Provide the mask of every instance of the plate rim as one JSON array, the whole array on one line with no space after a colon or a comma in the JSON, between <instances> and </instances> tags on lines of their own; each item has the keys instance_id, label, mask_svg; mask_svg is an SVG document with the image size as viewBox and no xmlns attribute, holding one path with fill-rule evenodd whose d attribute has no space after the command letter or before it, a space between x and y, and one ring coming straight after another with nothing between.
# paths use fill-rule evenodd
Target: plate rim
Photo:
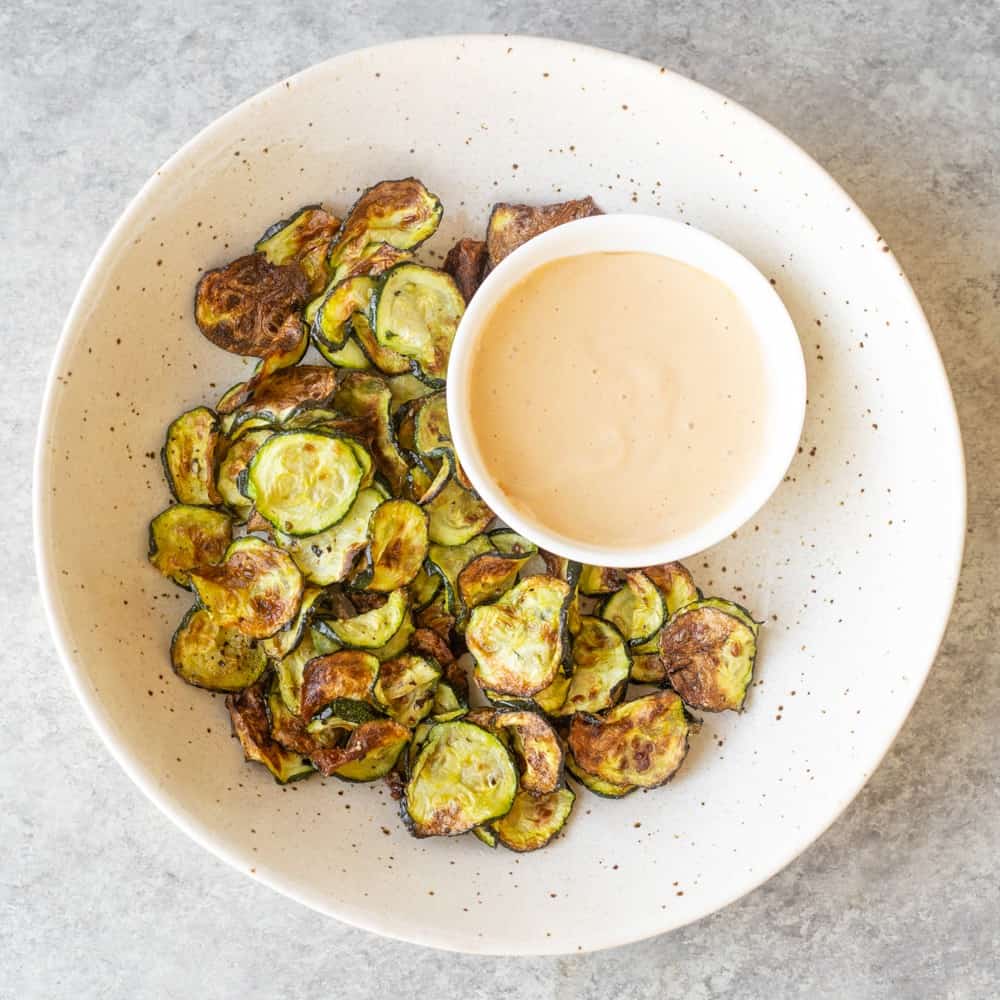
<instances>
[{"instance_id":1,"label":"plate rim","mask_svg":"<svg viewBox=\"0 0 1000 1000\"><path fill-rule=\"evenodd\" d=\"M98 290L99 280L127 228L131 226L164 175L179 163L202 150L232 120L305 76L329 72L331 67L376 53L385 54L401 49L507 44L569 50L594 58L625 64L637 73L667 74L700 94L701 99L747 116L748 121L766 132L837 195L876 238L879 233L869 218L833 176L790 137L736 100L693 79L645 59L598 46L542 36L500 33L460 33L407 38L343 52L299 71L256 92L208 123L167 158L133 195L97 249L82 278L55 345L42 396L32 464L32 526L34 559L45 620L60 662L88 720L118 764L145 796L194 842L241 873L302 904L345 923L388 938L457 953L489 955L555 955L606 950L661 935L703 919L751 893L797 859L835 823L875 773L901 732L936 660L949 623L964 559L967 518L967 470L954 394L932 330L908 277L897 262L900 287L921 324L911 325L910 336L926 338L937 365L935 374L947 389L947 421L957 462L954 557L945 601L937 603L940 613L934 640L894 731L842 800L837 800L819 826L798 839L783 861L742 883L738 889L697 908L690 916L641 933L611 934L600 943L576 948L547 945L496 950L473 939L454 940L450 934L416 922L406 932L382 923L378 914L356 906L332 903L323 895L291 884L282 874L256 861L252 872L237 850L227 845L223 837L194 817L120 744L100 699L85 685L83 669L76 664L58 607L58 588L44 533L50 497L46 442L53 431L57 377L70 350L80 334L85 306Z\"/></svg>"}]
</instances>

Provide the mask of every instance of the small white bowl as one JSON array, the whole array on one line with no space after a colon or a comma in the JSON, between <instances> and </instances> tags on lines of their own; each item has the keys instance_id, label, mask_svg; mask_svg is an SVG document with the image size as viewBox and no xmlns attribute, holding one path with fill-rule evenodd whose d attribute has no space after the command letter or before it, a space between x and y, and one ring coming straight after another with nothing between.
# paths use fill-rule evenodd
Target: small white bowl
<instances>
[{"instance_id":1,"label":"small white bowl","mask_svg":"<svg viewBox=\"0 0 1000 1000\"><path fill-rule=\"evenodd\" d=\"M806 398L805 364L796 329L783 303L766 278L742 255L716 238L690 226L654 216L610 214L569 222L531 240L505 258L485 279L466 310L452 346L447 383L447 400L454 445L463 467L480 495L501 519L543 548L565 557L590 564L617 567L650 565L686 558L721 541L751 518L765 504L782 480L795 453L804 421ZM511 288L532 271L553 260L586 253L627 251L655 253L692 265L724 282L740 300L760 341L765 371L767 404L765 442L761 460L728 507L693 530L666 539L653 537L640 547L607 547L598 540L580 540L555 532L510 503L487 470L470 425L469 372L475 346L492 311ZM559 372L550 373L557 385Z\"/></svg>"}]
</instances>

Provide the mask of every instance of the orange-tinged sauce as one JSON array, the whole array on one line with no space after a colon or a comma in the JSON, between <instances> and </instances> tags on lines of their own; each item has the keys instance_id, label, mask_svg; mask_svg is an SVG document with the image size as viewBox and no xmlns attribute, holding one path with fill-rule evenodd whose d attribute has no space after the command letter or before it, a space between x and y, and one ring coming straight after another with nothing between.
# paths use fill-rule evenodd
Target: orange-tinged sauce
<instances>
[{"instance_id":1,"label":"orange-tinged sauce","mask_svg":"<svg viewBox=\"0 0 1000 1000\"><path fill-rule=\"evenodd\" d=\"M555 260L531 272L496 304L479 335L469 367L470 427L486 469L514 506L541 525L572 540L628 548L659 542L691 531L728 507L753 473L764 448L766 401L763 361L758 337L737 297L718 279L685 263L647 252L583 254Z\"/></svg>"}]
</instances>

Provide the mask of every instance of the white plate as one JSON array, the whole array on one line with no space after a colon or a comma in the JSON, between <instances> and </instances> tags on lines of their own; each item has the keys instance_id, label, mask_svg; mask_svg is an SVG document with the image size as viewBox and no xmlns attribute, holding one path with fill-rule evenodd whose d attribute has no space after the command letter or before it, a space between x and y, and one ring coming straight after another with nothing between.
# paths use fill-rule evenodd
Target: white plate
<instances>
[{"instance_id":1,"label":"white plate","mask_svg":"<svg viewBox=\"0 0 1000 1000\"><path fill-rule=\"evenodd\" d=\"M898 264L860 211L820 167L775 130L723 97L658 67L591 48L527 38L467 37L404 42L342 56L269 89L211 125L158 171L116 225L84 280L61 341L45 403L36 468L36 540L42 586L59 652L92 720L127 773L188 833L231 864L314 908L374 931L445 948L494 953L563 952L622 944L701 918L751 889L793 859L831 823L875 769L911 707L935 655L954 594L964 534L964 472L954 406L930 331ZM407 835L385 790L314 779L283 791L260 769L243 765L221 702L174 679L165 654L170 633L189 600L145 565L146 523L168 500L156 455L168 420L185 407L213 399L248 369L199 337L190 313L198 271L244 252L271 221L321 199L343 208L374 179L419 174L444 200L447 220L429 249L442 253L455 235L479 232L495 199L545 201L591 193L607 209L658 213L690 222L730 243L771 278L796 323L806 354L810 395L802 448L784 484L746 530L690 563L702 588L741 599L765 620L758 676L745 716L709 717L680 776L667 788L612 803L582 793L566 837L534 856L489 850L472 838L418 842Z\"/></svg>"}]
</instances>

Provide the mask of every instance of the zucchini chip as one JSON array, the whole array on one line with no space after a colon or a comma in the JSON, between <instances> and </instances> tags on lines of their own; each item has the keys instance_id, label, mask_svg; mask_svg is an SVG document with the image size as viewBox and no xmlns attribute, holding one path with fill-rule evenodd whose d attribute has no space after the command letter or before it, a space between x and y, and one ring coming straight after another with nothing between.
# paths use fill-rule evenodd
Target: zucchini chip
<instances>
[{"instance_id":1,"label":"zucchini chip","mask_svg":"<svg viewBox=\"0 0 1000 1000\"><path fill-rule=\"evenodd\" d=\"M558 737L550 724L541 715L533 711L515 710L493 712L490 728L502 736L509 735L511 748L520 764L519 788L534 794L548 794L561 785L564 760L564 752Z\"/></svg>"},{"instance_id":2,"label":"zucchini chip","mask_svg":"<svg viewBox=\"0 0 1000 1000\"><path fill-rule=\"evenodd\" d=\"M369 446L377 468L386 479L395 494L401 493L408 471L408 466L397 444L390 412L391 404L391 393L385 379L375 374L355 372L347 374L343 377L334 398L334 404L339 411L357 422L361 436Z\"/></svg>"},{"instance_id":3,"label":"zucchini chip","mask_svg":"<svg viewBox=\"0 0 1000 1000\"><path fill-rule=\"evenodd\" d=\"M410 372L412 366L410 360L397 352L383 346L377 341L367 316L355 315L352 319L353 338L357 341L362 353L374 368L383 374L389 376L401 376Z\"/></svg>"},{"instance_id":4,"label":"zucchini chip","mask_svg":"<svg viewBox=\"0 0 1000 1000\"><path fill-rule=\"evenodd\" d=\"M529 852L545 847L562 831L568 819L576 796L570 788L562 788L544 795L534 795L524 790L519 791L509 812L491 825L501 844L515 852Z\"/></svg>"},{"instance_id":5,"label":"zucchini chip","mask_svg":"<svg viewBox=\"0 0 1000 1000\"><path fill-rule=\"evenodd\" d=\"M346 261L337 267L331 280L335 283L355 276L367 276L376 277L400 263L413 260L413 253L397 248L386 242L368 244L355 261Z\"/></svg>"},{"instance_id":6,"label":"zucchini chip","mask_svg":"<svg viewBox=\"0 0 1000 1000\"><path fill-rule=\"evenodd\" d=\"M413 764L404 799L404 817L417 837L458 835L506 814L512 806L518 787L517 774L509 752L495 735L473 724L458 720L434 724Z\"/></svg>"},{"instance_id":7,"label":"zucchini chip","mask_svg":"<svg viewBox=\"0 0 1000 1000\"><path fill-rule=\"evenodd\" d=\"M343 650L312 659L304 666L300 697L302 719L326 721L335 718L347 725L359 724L381 714L375 707L374 686L379 672L379 662L369 653L351 650Z\"/></svg>"},{"instance_id":8,"label":"zucchini chip","mask_svg":"<svg viewBox=\"0 0 1000 1000\"><path fill-rule=\"evenodd\" d=\"M330 253L329 264L335 271L352 269L373 244L386 244L398 250L413 250L437 231L444 210L438 197L430 193L420 181L412 178L382 181L367 189L353 206L339 233Z\"/></svg>"},{"instance_id":9,"label":"zucchini chip","mask_svg":"<svg viewBox=\"0 0 1000 1000\"><path fill-rule=\"evenodd\" d=\"M391 592L384 604L350 618L342 619L322 619L323 626L343 645L349 648L374 650L384 646L394 637L402 624L408 610L408 595L404 588Z\"/></svg>"},{"instance_id":10,"label":"zucchini chip","mask_svg":"<svg viewBox=\"0 0 1000 1000\"><path fill-rule=\"evenodd\" d=\"M472 611L466 631L466 642L476 661L476 678L481 686L499 694L526 698L544 689L554 680L564 653L565 616L571 587L566 583L548 575L538 575L525 578L493 604L480 606Z\"/></svg>"},{"instance_id":11,"label":"zucchini chip","mask_svg":"<svg viewBox=\"0 0 1000 1000\"><path fill-rule=\"evenodd\" d=\"M666 606L663 595L642 571L628 571L626 575L625 585L606 600L601 609L601 617L613 624L631 645L638 646L652 638L662 626L666 618Z\"/></svg>"},{"instance_id":12,"label":"zucchini chip","mask_svg":"<svg viewBox=\"0 0 1000 1000\"><path fill-rule=\"evenodd\" d=\"M430 716L436 722L450 721L465 715L468 709L467 701L460 696L453 685L447 681L441 680L436 687Z\"/></svg>"},{"instance_id":13,"label":"zucchini chip","mask_svg":"<svg viewBox=\"0 0 1000 1000\"><path fill-rule=\"evenodd\" d=\"M338 650L339 645L317 630L310 627L305 632L297 646L283 658L274 662L280 696L289 711L298 717L301 713L301 693L305 668L310 661Z\"/></svg>"},{"instance_id":14,"label":"zucchini chip","mask_svg":"<svg viewBox=\"0 0 1000 1000\"><path fill-rule=\"evenodd\" d=\"M487 258L486 246L485 242L468 238L464 238L457 241L449 251L443 263L443 269L452 276L464 299L468 303L482 282Z\"/></svg>"},{"instance_id":15,"label":"zucchini chip","mask_svg":"<svg viewBox=\"0 0 1000 1000\"><path fill-rule=\"evenodd\" d=\"M470 832L485 845L491 848L496 848L498 841L496 835L489 826L474 827Z\"/></svg>"},{"instance_id":16,"label":"zucchini chip","mask_svg":"<svg viewBox=\"0 0 1000 1000\"><path fill-rule=\"evenodd\" d=\"M301 264L276 265L270 262L264 253L255 253L237 259L224 267L206 272L198 283L195 300L195 319L200 330L209 341L230 353L261 358L291 351L300 343L302 332L301 310L309 298L309 279Z\"/></svg>"},{"instance_id":17,"label":"zucchini chip","mask_svg":"<svg viewBox=\"0 0 1000 1000\"><path fill-rule=\"evenodd\" d=\"M632 785L649 788L664 784L677 772L688 751L689 720L680 697L674 691L659 691L612 708L604 718L584 713L573 714L569 731L569 748L580 769L609 784L621 786Z\"/></svg>"},{"instance_id":18,"label":"zucchini chip","mask_svg":"<svg viewBox=\"0 0 1000 1000\"><path fill-rule=\"evenodd\" d=\"M603 780L585 771L576 763L571 752L567 752L566 759L566 769L574 779L592 792L602 797L614 799L619 799L635 791L637 787L636 785L618 785Z\"/></svg>"},{"instance_id":19,"label":"zucchini chip","mask_svg":"<svg viewBox=\"0 0 1000 1000\"><path fill-rule=\"evenodd\" d=\"M499 203L494 206L488 223L486 240L488 268L493 268L506 256L532 238L559 225L582 218L603 214L589 195L581 199L537 207L517 204Z\"/></svg>"},{"instance_id":20,"label":"zucchini chip","mask_svg":"<svg viewBox=\"0 0 1000 1000\"><path fill-rule=\"evenodd\" d=\"M347 439L316 431L283 431L275 434L259 448L248 466L246 495L255 502L256 510L277 529L285 534L302 537L316 534L337 524L351 508L366 476L357 448Z\"/></svg>"},{"instance_id":21,"label":"zucchini chip","mask_svg":"<svg viewBox=\"0 0 1000 1000\"><path fill-rule=\"evenodd\" d=\"M404 405L431 393L436 390L407 372L407 373L398 375L388 378L387 383L390 389L392 400L392 410L394 414Z\"/></svg>"},{"instance_id":22,"label":"zucchini chip","mask_svg":"<svg viewBox=\"0 0 1000 1000\"><path fill-rule=\"evenodd\" d=\"M551 714L565 716L578 712L597 714L617 704L625 694L629 678L631 662L625 641L617 629L610 623L594 616L581 616L579 632L574 636L572 649L573 669L563 704Z\"/></svg>"},{"instance_id":23,"label":"zucchini chip","mask_svg":"<svg viewBox=\"0 0 1000 1000\"><path fill-rule=\"evenodd\" d=\"M179 503L210 506L222 502L215 484L215 466L220 437L219 421L215 413L206 407L198 407L181 415L170 424L161 456L169 488Z\"/></svg>"},{"instance_id":24,"label":"zucchini chip","mask_svg":"<svg viewBox=\"0 0 1000 1000\"><path fill-rule=\"evenodd\" d=\"M462 616L463 612L458 581L461 571L476 558L491 551L490 541L486 535L477 534L463 544L453 546L434 544L429 545L427 567L428 572L440 580L443 585L442 599L445 610L457 618Z\"/></svg>"},{"instance_id":25,"label":"zucchini chip","mask_svg":"<svg viewBox=\"0 0 1000 1000\"><path fill-rule=\"evenodd\" d=\"M347 341L342 348L332 352L317 342L317 348L323 357L335 368L359 371L369 371L373 368L372 363L360 345L356 337L352 336Z\"/></svg>"},{"instance_id":26,"label":"zucchini chip","mask_svg":"<svg viewBox=\"0 0 1000 1000\"><path fill-rule=\"evenodd\" d=\"M368 526L372 514L386 498L385 492L377 485L361 489L347 513L337 524L323 532L300 538L277 532L275 538L278 545L289 552L305 579L321 587L345 580L350 574L358 558L366 549L368 542Z\"/></svg>"},{"instance_id":27,"label":"zucchini chip","mask_svg":"<svg viewBox=\"0 0 1000 1000\"><path fill-rule=\"evenodd\" d=\"M530 556L505 556L497 552L487 552L472 559L459 573L457 582L460 601L464 611L470 611L481 604L494 600L506 592L515 584L519 572Z\"/></svg>"},{"instance_id":28,"label":"zucchini chip","mask_svg":"<svg viewBox=\"0 0 1000 1000\"><path fill-rule=\"evenodd\" d=\"M237 694L230 694L225 701L229 712L233 731L242 745L246 760L259 762L269 770L280 785L307 777L315 771L313 767L302 755L286 749L272 737L266 688L268 683L266 678Z\"/></svg>"},{"instance_id":29,"label":"zucchini chip","mask_svg":"<svg viewBox=\"0 0 1000 1000\"><path fill-rule=\"evenodd\" d=\"M611 594L620 589L626 583L626 571L621 569L584 565L581 570L579 581L580 592L586 596L601 596Z\"/></svg>"},{"instance_id":30,"label":"zucchini chip","mask_svg":"<svg viewBox=\"0 0 1000 1000\"><path fill-rule=\"evenodd\" d=\"M261 647L269 658L280 661L295 649L303 639L314 611L314 607L323 594L321 587L308 586L304 588L298 614L292 621L273 635L261 641Z\"/></svg>"},{"instance_id":31,"label":"zucchini chip","mask_svg":"<svg viewBox=\"0 0 1000 1000\"><path fill-rule=\"evenodd\" d=\"M449 478L439 492L430 499L421 503L428 513L428 528L430 541L445 546L461 546L488 527L495 516L490 508L473 493L460 485L455 479Z\"/></svg>"},{"instance_id":32,"label":"zucchini chip","mask_svg":"<svg viewBox=\"0 0 1000 1000\"><path fill-rule=\"evenodd\" d=\"M350 320L357 314L367 315L376 286L375 280L367 275L348 278L331 288L317 308L312 319L311 333L318 346L333 352L342 349L354 330Z\"/></svg>"},{"instance_id":33,"label":"zucchini chip","mask_svg":"<svg viewBox=\"0 0 1000 1000\"><path fill-rule=\"evenodd\" d=\"M302 208L292 216L278 222L269 227L254 246L256 252L263 253L272 265L286 265L297 261L307 277L309 294L316 295L327 281L328 273L326 260L331 244L341 225L341 221L318 205L310 205Z\"/></svg>"},{"instance_id":34,"label":"zucchini chip","mask_svg":"<svg viewBox=\"0 0 1000 1000\"><path fill-rule=\"evenodd\" d=\"M336 389L339 377L336 371L326 366L298 365L271 374L256 385L248 401L238 406L234 420L234 426L249 416L262 417L273 423L281 423L293 415L306 409L324 407L330 402Z\"/></svg>"},{"instance_id":35,"label":"zucchini chip","mask_svg":"<svg viewBox=\"0 0 1000 1000\"><path fill-rule=\"evenodd\" d=\"M273 434L273 429L266 427L239 432L238 438L232 439L219 466L216 482L217 489L223 503L233 512L234 516L244 522L250 515L253 505L240 491L238 484L239 478L263 443Z\"/></svg>"},{"instance_id":36,"label":"zucchini chip","mask_svg":"<svg viewBox=\"0 0 1000 1000\"><path fill-rule=\"evenodd\" d=\"M437 573L429 573L425 565L420 568L414 580L409 584L411 609L415 612L423 610L434 600L442 584L442 579Z\"/></svg>"},{"instance_id":37,"label":"zucchini chip","mask_svg":"<svg viewBox=\"0 0 1000 1000\"><path fill-rule=\"evenodd\" d=\"M232 539L232 523L229 515L204 507L179 504L168 507L149 523L149 561L164 575L183 587L190 588L189 571L221 562Z\"/></svg>"},{"instance_id":38,"label":"zucchini chip","mask_svg":"<svg viewBox=\"0 0 1000 1000\"><path fill-rule=\"evenodd\" d=\"M385 776L393 769L411 737L410 730L390 719L376 719L361 724L351 732L348 742L343 748L323 749L313 754L313 762L324 775L337 777L353 782L369 782Z\"/></svg>"},{"instance_id":39,"label":"zucchini chip","mask_svg":"<svg viewBox=\"0 0 1000 1000\"><path fill-rule=\"evenodd\" d=\"M683 607L700 600L702 596L695 584L689 570L678 561L665 564L647 567L643 571L649 580L660 590L664 597L667 615L672 616Z\"/></svg>"},{"instance_id":40,"label":"zucchini chip","mask_svg":"<svg viewBox=\"0 0 1000 1000\"><path fill-rule=\"evenodd\" d=\"M405 652L416 629L412 615L408 608L403 616L400 626L385 644L370 651L381 663L397 657Z\"/></svg>"},{"instance_id":41,"label":"zucchini chip","mask_svg":"<svg viewBox=\"0 0 1000 1000\"><path fill-rule=\"evenodd\" d=\"M414 447L421 455L439 456L443 453L453 454L451 433L448 419L445 394L442 389L421 398L415 407L414 428Z\"/></svg>"},{"instance_id":42,"label":"zucchini chip","mask_svg":"<svg viewBox=\"0 0 1000 1000\"><path fill-rule=\"evenodd\" d=\"M714 712L728 710L741 711L752 679L757 645L757 626L744 610L728 602L711 599L688 605L672 618L661 635L661 653L669 682L685 703L693 708Z\"/></svg>"},{"instance_id":43,"label":"zucchini chip","mask_svg":"<svg viewBox=\"0 0 1000 1000\"><path fill-rule=\"evenodd\" d=\"M500 553L506 555L530 557L538 553L538 547L528 539L514 531L506 528L499 528L488 532L487 536L493 548Z\"/></svg>"},{"instance_id":44,"label":"zucchini chip","mask_svg":"<svg viewBox=\"0 0 1000 1000\"><path fill-rule=\"evenodd\" d=\"M452 278L443 271L412 263L403 263L393 268L382 277L374 302L372 326L378 343L410 359L415 367L414 373L434 385L442 385L446 376L451 344L464 310L464 301Z\"/></svg>"},{"instance_id":45,"label":"zucchini chip","mask_svg":"<svg viewBox=\"0 0 1000 1000\"><path fill-rule=\"evenodd\" d=\"M368 530L368 565L354 581L354 585L373 591L390 592L409 585L422 569L428 550L427 516L419 506L407 500L386 500L372 513Z\"/></svg>"},{"instance_id":46,"label":"zucchini chip","mask_svg":"<svg viewBox=\"0 0 1000 1000\"><path fill-rule=\"evenodd\" d=\"M267 665L266 655L257 642L234 630L220 626L208 611L195 605L187 613L173 636L171 644L171 660L174 671L189 684L214 691L238 691L254 683L263 673Z\"/></svg>"},{"instance_id":47,"label":"zucchini chip","mask_svg":"<svg viewBox=\"0 0 1000 1000\"><path fill-rule=\"evenodd\" d=\"M414 631L410 640L410 651L435 660L444 670L442 684L446 684L452 688L456 698L463 706L467 707L469 692L468 676L463 665L457 661L446 640L430 628L421 628Z\"/></svg>"},{"instance_id":48,"label":"zucchini chip","mask_svg":"<svg viewBox=\"0 0 1000 1000\"><path fill-rule=\"evenodd\" d=\"M267 638L292 621L298 612L303 588L302 577L291 558L283 551L256 536L247 536L234 541L227 550L221 565L203 567L197 572L191 572L191 581L202 604L210 611L221 628L234 628L250 638Z\"/></svg>"},{"instance_id":49,"label":"zucchini chip","mask_svg":"<svg viewBox=\"0 0 1000 1000\"><path fill-rule=\"evenodd\" d=\"M433 709L436 691L441 675L441 668L435 662L420 655L407 654L381 663L374 690L375 698L385 709L388 715L401 725L412 728L428 716Z\"/></svg>"}]
</instances>

